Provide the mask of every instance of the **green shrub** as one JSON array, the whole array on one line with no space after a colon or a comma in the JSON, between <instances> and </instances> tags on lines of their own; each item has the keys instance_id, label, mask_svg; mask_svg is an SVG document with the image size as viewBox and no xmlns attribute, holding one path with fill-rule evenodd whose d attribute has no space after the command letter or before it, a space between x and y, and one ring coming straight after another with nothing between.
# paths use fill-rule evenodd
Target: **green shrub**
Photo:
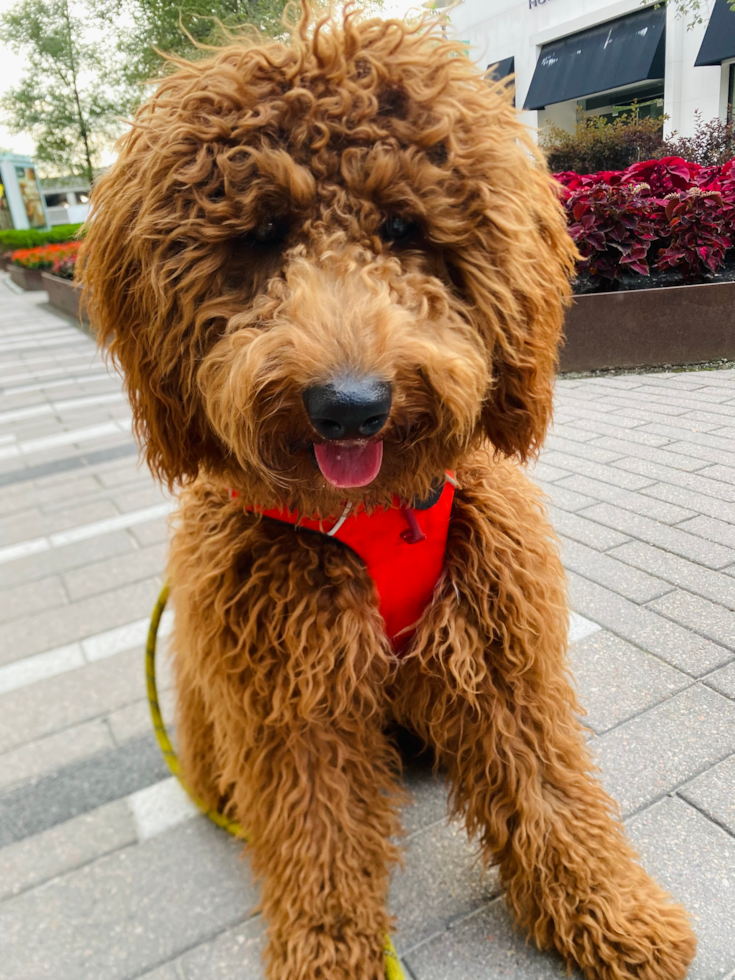
<instances>
[{"instance_id":1,"label":"green shrub","mask_svg":"<svg viewBox=\"0 0 735 980\"><path fill-rule=\"evenodd\" d=\"M575 132L570 133L555 125L550 126L547 132L539 135L539 144L546 154L550 168L553 172L572 171L582 174L624 169L634 163L665 155L662 125L662 121L651 118L636 119L633 114L625 114L610 124L602 117L590 118L576 126Z\"/></svg>"},{"instance_id":2,"label":"green shrub","mask_svg":"<svg viewBox=\"0 0 735 980\"><path fill-rule=\"evenodd\" d=\"M690 137L680 137L675 131L666 142L666 155L679 156L690 162L697 163L703 166L720 166L735 158L735 121L731 119L724 121L716 118L704 123L700 110L695 110L695 128L694 135Z\"/></svg>"},{"instance_id":3,"label":"green shrub","mask_svg":"<svg viewBox=\"0 0 735 980\"><path fill-rule=\"evenodd\" d=\"M0 231L0 252L8 252L17 250L37 247L49 244L60 244L80 238L80 232L81 224L65 224L56 226L48 231L28 230L19 230L13 229Z\"/></svg>"}]
</instances>

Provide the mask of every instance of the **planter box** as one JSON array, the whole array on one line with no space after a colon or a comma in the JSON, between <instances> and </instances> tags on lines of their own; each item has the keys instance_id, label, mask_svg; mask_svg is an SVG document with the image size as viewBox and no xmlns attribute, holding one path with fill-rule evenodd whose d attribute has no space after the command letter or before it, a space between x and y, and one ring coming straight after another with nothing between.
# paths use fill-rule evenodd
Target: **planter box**
<instances>
[{"instance_id":1,"label":"planter box","mask_svg":"<svg viewBox=\"0 0 735 980\"><path fill-rule=\"evenodd\" d=\"M564 330L565 344L560 353L560 372L582 372L608 368L642 367L696 363L724 358L735 359L735 282L720 283L604 293L576 297L567 313Z\"/></svg>"},{"instance_id":2,"label":"planter box","mask_svg":"<svg viewBox=\"0 0 735 980\"><path fill-rule=\"evenodd\" d=\"M12 264L9 264L8 269L12 281L26 291L39 291L44 289L41 270L37 269L30 269Z\"/></svg>"},{"instance_id":3,"label":"planter box","mask_svg":"<svg viewBox=\"0 0 735 980\"><path fill-rule=\"evenodd\" d=\"M85 323L89 323L85 313L81 308L81 286L73 281L59 277L47 272L42 272L42 288L47 291L50 305Z\"/></svg>"}]
</instances>

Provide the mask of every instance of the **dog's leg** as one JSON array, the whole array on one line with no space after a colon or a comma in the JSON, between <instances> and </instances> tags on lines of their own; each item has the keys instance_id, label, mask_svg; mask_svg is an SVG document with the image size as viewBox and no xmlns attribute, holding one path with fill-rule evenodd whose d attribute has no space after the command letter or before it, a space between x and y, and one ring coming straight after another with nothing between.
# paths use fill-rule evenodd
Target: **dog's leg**
<instances>
[{"instance_id":1,"label":"dog's leg","mask_svg":"<svg viewBox=\"0 0 735 980\"><path fill-rule=\"evenodd\" d=\"M188 493L171 560L172 590L176 605L175 648L184 652L190 676L197 676L213 731L221 793L228 793L228 812L248 831L250 842L246 852L262 885L262 907L268 926L267 972L270 980L383 980L383 943L391 925L386 907L389 867L399 857L391 838L399 831L395 752L384 733L388 684L396 667L384 640L371 584L358 559L335 543L266 521L256 523L222 502L209 508L205 494Z\"/></svg>"},{"instance_id":2,"label":"dog's leg","mask_svg":"<svg viewBox=\"0 0 735 980\"><path fill-rule=\"evenodd\" d=\"M486 862L498 864L511 911L541 948L556 948L570 965L578 965L589 980L682 980L696 945L686 915L642 869L613 813L614 807L594 776L584 737L575 719L576 699L566 675L566 618L562 569L529 485L505 465L495 469L463 476L471 488L458 495L450 532L447 579L399 679L398 715L436 747L449 771L456 811L465 815L469 832L479 837Z\"/></svg>"}]
</instances>

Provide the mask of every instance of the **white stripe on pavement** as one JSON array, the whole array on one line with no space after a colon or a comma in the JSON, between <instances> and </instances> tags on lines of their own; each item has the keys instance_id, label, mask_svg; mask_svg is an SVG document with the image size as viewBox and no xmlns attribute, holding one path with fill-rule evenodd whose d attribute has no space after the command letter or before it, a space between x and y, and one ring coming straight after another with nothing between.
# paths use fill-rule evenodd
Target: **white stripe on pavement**
<instances>
[{"instance_id":1,"label":"white stripe on pavement","mask_svg":"<svg viewBox=\"0 0 735 980\"><path fill-rule=\"evenodd\" d=\"M39 340L34 340L0 343L0 353L4 353L22 350L34 350L45 349L62 346L67 347L70 343L77 344L89 344L89 338L79 335L78 331L74 331L67 334L60 334L52 338L46 338Z\"/></svg>"},{"instance_id":2,"label":"white stripe on pavement","mask_svg":"<svg viewBox=\"0 0 735 980\"><path fill-rule=\"evenodd\" d=\"M54 435L27 440L0 449L0 460L21 455L26 455L65 445L69 445L130 431L130 421L125 419L58 433Z\"/></svg>"},{"instance_id":3,"label":"white stripe on pavement","mask_svg":"<svg viewBox=\"0 0 735 980\"><path fill-rule=\"evenodd\" d=\"M129 795L126 800L132 815L139 840L144 841L199 815L200 811L186 793L176 778L173 776Z\"/></svg>"},{"instance_id":4,"label":"white stripe on pavement","mask_svg":"<svg viewBox=\"0 0 735 980\"><path fill-rule=\"evenodd\" d=\"M0 695L84 666L141 645L146 641L150 620L147 618L88 637L76 642L31 656L0 667ZM157 638L163 639L170 635L173 623L173 612L169 609L162 615Z\"/></svg>"},{"instance_id":5,"label":"white stripe on pavement","mask_svg":"<svg viewBox=\"0 0 735 980\"><path fill-rule=\"evenodd\" d=\"M48 536L22 542L0 549L0 565L30 555L39 553L80 541L168 516L176 506L172 500L161 504L145 508L52 534Z\"/></svg>"},{"instance_id":6,"label":"white stripe on pavement","mask_svg":"<svg viewBox=\"0 0 735 980\"><path fill-rule=\"evenodd\" d=\"M38 654L0 667L0 695L109 657L144 644L147 638L150 621L148 617L82 639L74 643ZM570 620L569 642L574 643L600 630L599 625L575 613L571 613ZM173 612L169 609L164 612L159 625L158 637L161 641L170 635L173 624Z\"/></svg>"},{"instance_id":7,"label":"white stripe on pavement","mask_svg":"<svg viewBox=\"0 0 735 980\"><path fill-rule=\"evenodd\" d=\"M22 385L10 388L5 388L2 393L6 396L34 391L42 391L50 388L67 386L73 384L79 384L106 380L119 384L119 381L107 372L96 374L91 374L85 377L68 377L58 380L35 384Z\"/></svg>"},{"instance_id":8,"label":"white stripe on pavement","mask_svg":"<svg viewBox=\"0 0 735 980\"><path fill-rule=\"evenodd\" d=\"M0 373L0 380L3 385L16 381L25 382L39 381L41 378L52 377L63 375L67 376L74 371L88 371L99 370L101 365L94 362L97 360L93 357L73 365L68 365L32 371L27 370L20 374L16 374L5 377ZM0 372L6 365L0 364ZM73 355L78 358L80 354Z\"/></svg>"},{"instance_id":9,"label":"white stripe on pavement","mask_svg":"<svg viewBox=\"0 0 735 980\"><path fill-rule=\"evenodd\" d=\"M100 395L84 396L52 402L47 402L29 407L0 413L0 423L12 422L49 415L56 414L67 410L72 411L78 408L91 407L117 402L125 402L125 395L121 392Z\"/></svg>"},{"instance_id":10,"label":"white stripe on pavement","mask_svg":"<svg viewBox=\"0 0 735 980\"><path fill-rule=\"evenodd\" d=\"M80 642L85 658L89 662L96 662L145 643L147 639L150 622L149 617L115 628L85 639ZM173 623L173 613L167 609L163 614L159 623L158 638L164 638L170 634Z\"/></svg>"},{"instance_id":11,"label":"white stripe on pavement","mask_svg":"<svg viewBox=\"0 0 735 980\"><path fill-rule=\"evenodd\" d=\"M600 625L574 612L570 612L570 622L568 638L571 645L602 629Z\"/></svg>"},{"instance_id":12,"label":"white stripe on pavement","mask_svg":"<svg viewBox=\"0 0 735 980\"><path fill-rule=\"evenodd\" d=\"M0 668L0 694L19 689L47 678L81 667L85 663L81 647L78 643L74 643L8 664Z\"/></svg>"}]
</instances>

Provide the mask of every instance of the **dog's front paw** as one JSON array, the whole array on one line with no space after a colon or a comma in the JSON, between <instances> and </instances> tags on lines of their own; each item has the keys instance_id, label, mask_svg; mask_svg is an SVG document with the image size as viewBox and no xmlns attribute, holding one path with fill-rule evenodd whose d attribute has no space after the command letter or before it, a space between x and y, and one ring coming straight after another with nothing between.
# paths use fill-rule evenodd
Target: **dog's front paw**
<instances>
[{"instance_id":1,"label":"dog's front paw","mask_svg":"<svg viewBox=\"0 0 735 980\"><path fill-rule=\"evenodd\" d=\"M577 909L567 924L567 930L556 928L555 943L570 965L578 965L587 980L684 980L695 953L697 943L686 912L680 905L673 904L655 882L645 878L628 891L600 893L582 909Z\"/></svg>"}]
</instances>

